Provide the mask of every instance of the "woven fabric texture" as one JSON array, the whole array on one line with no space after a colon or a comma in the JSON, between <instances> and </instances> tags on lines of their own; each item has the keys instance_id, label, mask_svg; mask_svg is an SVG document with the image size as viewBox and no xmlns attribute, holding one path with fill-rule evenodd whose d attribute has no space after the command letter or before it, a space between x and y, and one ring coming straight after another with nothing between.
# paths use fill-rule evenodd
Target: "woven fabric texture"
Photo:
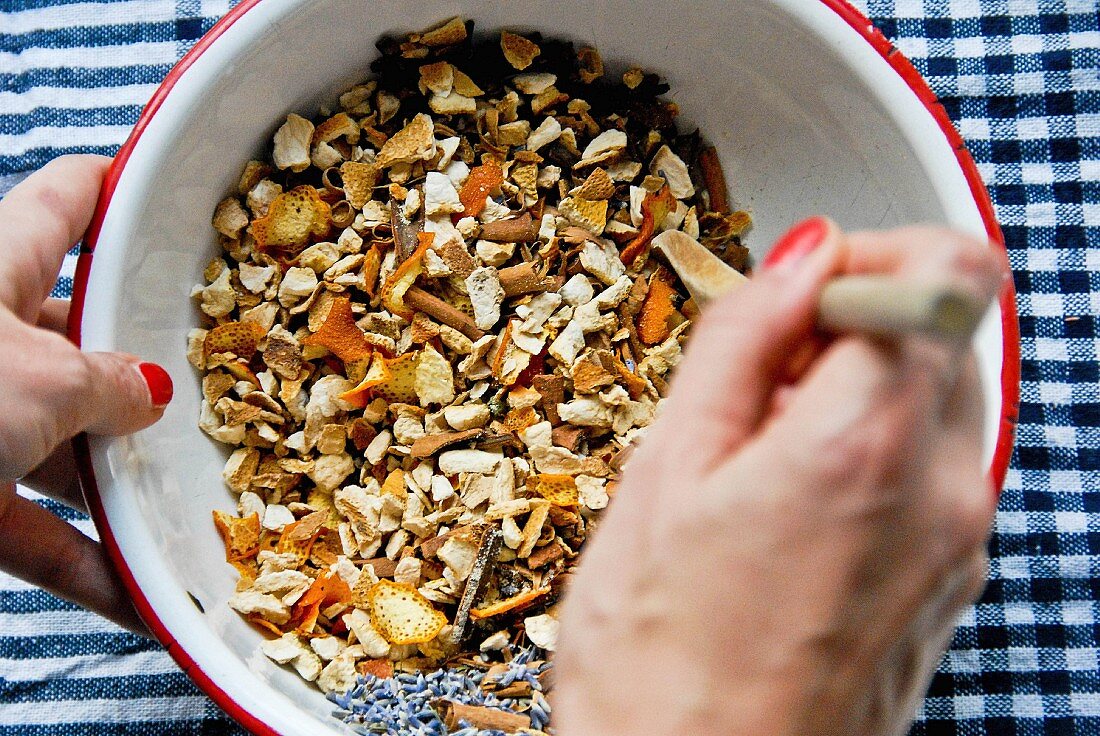
<instances>
[{"instance_id":1,"label":"woven fabric texture","mask_svg":"<svg viewBox=\"0 0 1100 736\"><path fill-rule=\"evenodd\" d=\"M1096 0L861 0L856 3L922 72L964 137L992 196L1005 236L1016 283L1022 340L1022 398L1017 440L991 543L990 585L979 603L966 612L911 733L1038 736L1100 733L1100 373L1096 316L1100 313L1100 12ZM177 59L233 4L224 0L121 0L97 3L62 0L7 0L0 4L0 194L53 157L66 152L115 152L153 91ZM0 574L0 735L229 734L241 731L181 674L162 650L43 592ZM70 296L75 258L67 258L54 296ZM41 499L90 535L95 535L88 519Z\"/></svg>"}]
</instances>

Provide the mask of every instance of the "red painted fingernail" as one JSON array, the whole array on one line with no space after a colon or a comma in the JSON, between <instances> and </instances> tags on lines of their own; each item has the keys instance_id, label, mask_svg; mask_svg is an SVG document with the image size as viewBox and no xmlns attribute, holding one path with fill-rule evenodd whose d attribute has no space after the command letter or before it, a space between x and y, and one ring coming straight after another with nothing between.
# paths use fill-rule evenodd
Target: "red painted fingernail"
<instances>
[{"instance_id":1,"label":"red painted fingernail","mask_svg":"<svg viewBox=\"0 0 1100 736\"><path fill-rule=\"evenodd\" d=\"M144 362L137 366L148 387L153 405L158 408L165 406L169 403L173 395L173 383L168 373L160 366L154 363Z\"/></svg>"},{"instance_id":2,"label":"red painted fingernail","mask_svg":"<svg viewBox=\"0 0 1100 736\"><path fill-rule=\"evenodd\" d=\"M829 222L825 217L817 216L798 223L777 240L765 258L763 264L765 268L774 268L782 264L797 262L817 248L826 238L829 228Z\"/></svg>"}]
</instances>

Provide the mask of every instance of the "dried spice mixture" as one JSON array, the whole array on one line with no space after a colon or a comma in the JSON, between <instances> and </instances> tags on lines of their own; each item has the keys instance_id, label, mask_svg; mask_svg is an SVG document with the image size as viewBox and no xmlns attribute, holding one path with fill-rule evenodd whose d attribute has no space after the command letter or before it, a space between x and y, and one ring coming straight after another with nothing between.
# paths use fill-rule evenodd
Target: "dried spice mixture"
<instances>
[{"instance_id":1,"label":"dried spice mixture","mask_svg":"<svg viewBox=\"0 0 1100 736\"><path fill-rule=\"evenodd\" d=\"M199 425L211 438L232 447L223 478L237 498L237 513L213 512L229 560L241 577L229 605L271 636L261 648L339 702L347 718L371 732L387 732L385 705L352 697L420 682L427 693L432 671L477 673L458 678L493 696L470 699L470 688L438 686L422 732L508 732L545 727L544 662L556 646L556 604L614 486L627 452L653 420L696 309L676 275L651 252L651 238L661 230L680 229L742 271L747 253L739 241L750 217L731 209L715 150L676 128L677 109L657 76L632 69L612 79L596 49L506 32L474 40L471 23L455 19L429 31L380 42L371 80L340 95L337 111L323 110L312 120L290 113L275 134L270 160L246 162L236 191L219 203L212 219L224 252L205 269L206 284L195 289L205 325L189 335L188 358L202 374L203 401ZM505 677L519 654L528 674Z\"/></svg>"}]
</instances>

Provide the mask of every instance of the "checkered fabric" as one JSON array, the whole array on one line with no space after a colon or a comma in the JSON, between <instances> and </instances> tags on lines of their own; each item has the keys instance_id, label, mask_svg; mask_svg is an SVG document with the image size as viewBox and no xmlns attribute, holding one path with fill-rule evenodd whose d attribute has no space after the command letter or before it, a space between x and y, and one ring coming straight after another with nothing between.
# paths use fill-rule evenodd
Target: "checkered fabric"
<instances>
[{"instance_id":1,"label":"checkered fabric","mask_svg":"<svg viewBox=\"0 0 1100 736\"><path fill-rule=\"evenodd\" d=\"M1100 14L1096 0L862 0L856 3L924 74L967 141L995 203L1015 275L1022 335L1023 385L1017 444L991 542L991 583L979 604L967 612L918 715L913 735L1100 734L1100 662L1098 658L1100 579L1100 370L1097 358L1097 315L1100 310ZM145 102L175 60L228 8L226 0L125 0L97 4L64 0L8 0L0 4L0 194L53 156L70 151L114 152ZM42 592L0 574L0 734L237 734L239 730L190 684L160 649ZM72 264L69 258L54 294L70 295ZM91 535L89 521L42 500Z\"/></svg>"}]
</instances>

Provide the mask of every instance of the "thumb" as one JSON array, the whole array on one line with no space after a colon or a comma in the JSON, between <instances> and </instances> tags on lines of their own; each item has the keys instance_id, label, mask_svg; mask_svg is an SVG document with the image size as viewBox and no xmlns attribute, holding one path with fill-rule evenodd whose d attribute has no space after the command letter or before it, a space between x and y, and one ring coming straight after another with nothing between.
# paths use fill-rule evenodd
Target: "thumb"
<instances>
[{"instance_id":1,"label":"thumb","mask_svg":"<svg viewBox=\"0 0 1100 736\"><path fill-rule=\"evenodd\" d=\"M172 397L173 387L169 374L160 366L126 354L105 352L81 353L88 374L86 386L90 389L82 398L84 405L80 429L94 434L123 435L142 429L158 420Z\"/></svg>"},{"instance_id":2,"label":"thumb","mask_svg":"<svg viewBox=\"0 0 1100 736\"><path fill-rule=\"evenodd\" d=\"M790 364L799 360L799 349L813 339L820 290L838 267L841 259L840 233L835 223L824 218L814 218L796 226L774 246L787 255L778 262L770 258L769 267L734 292L707 306L675 379L667 407L665 427L671 427L679 439L665 438L676 443L690 442L692 456L704 467L712 467L754 434L769 413L775 391L790 372Z\"/></svg>"}]
</instances>

